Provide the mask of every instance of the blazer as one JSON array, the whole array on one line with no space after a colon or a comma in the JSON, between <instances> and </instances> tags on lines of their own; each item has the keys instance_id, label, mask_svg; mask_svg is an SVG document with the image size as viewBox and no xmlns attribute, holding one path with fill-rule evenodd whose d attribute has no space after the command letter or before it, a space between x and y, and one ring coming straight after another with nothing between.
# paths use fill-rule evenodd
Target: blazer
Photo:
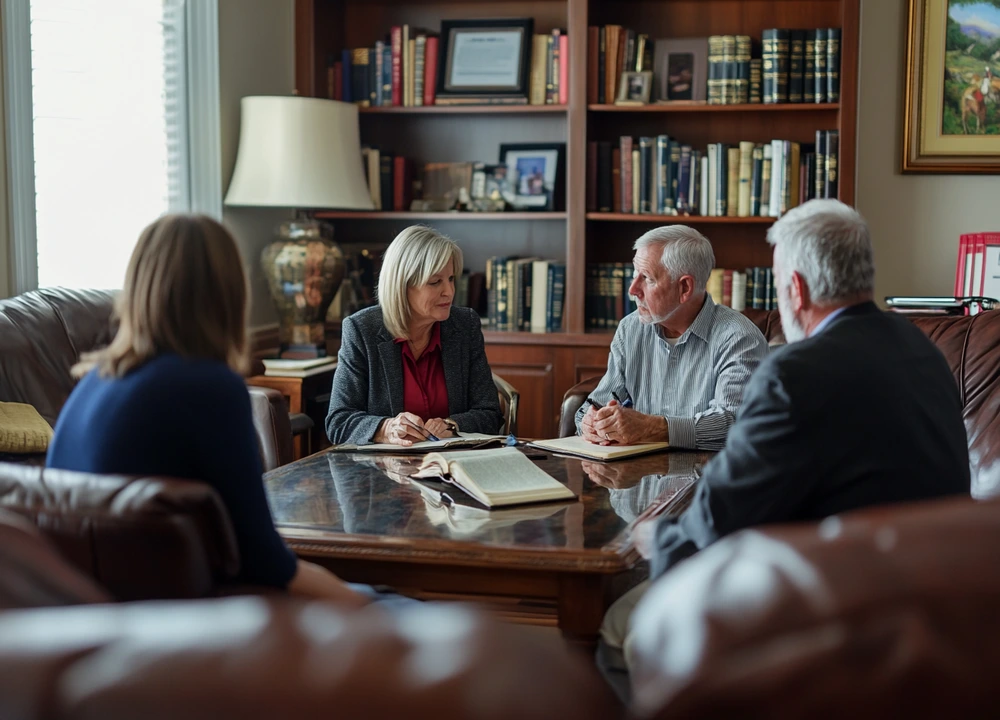
<instances>
[{"instance_id":1,"label":"blazer","mask_svg":"<svg viewBox=\"0 0 1000 720\"><path fill-rule=\"evenodd\" d=\"M341 344L326 423L327 435L332 443L369 443L382 420L403 413L403 385L402 348L384 326L381 306L372 306L349 316L343 321ZM502 423L498 395L486 356L480 318L473 309L453 306L448 319L440 323L442 362L448 394L449 415L463 432L497 433Z\"/></svg>"},{"instance_id":2,"label":"blazer","mask_svg":"<svg viewBox=\"0 0 1000 720\"><path fill-rule=\"evenodd\" d=\"M949 494L970 494L970 464L959 389L944 356L926 335L903 317L881 311L871 302L849 307L816 335L776 350L762 363L747 385L742 405L723 450L706 465L690 507L677 518L657 525L651 571L654 578L683 558L734 531L761 524L815 520L865 506L929 499Z\"/></svg>"}]
</instances>

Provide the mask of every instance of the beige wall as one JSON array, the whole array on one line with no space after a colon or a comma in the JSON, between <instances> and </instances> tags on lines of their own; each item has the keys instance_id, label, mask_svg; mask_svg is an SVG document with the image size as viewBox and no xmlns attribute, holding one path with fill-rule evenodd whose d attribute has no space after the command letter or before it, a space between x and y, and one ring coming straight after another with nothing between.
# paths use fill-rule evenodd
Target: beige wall
<instances>
[{"instance_id":1,"label":"beige wall","mask_svg":"<svg viewBox=\"0 0 1000 720\"><path fill-rule=\"evenodd\" d=\"M240 99L248 95L291 95L294 88L294 2L290 0L219 0L221 137L223 193L228 187L236 157L239 137ZM251 327L277 322L259 263L260 251L273 239L275 228L290 215L287 211L227 207L224 211L224 222L234 233L240 243L251 281Z\"/></svg>"},{"instance_id":2,"label":"beige wall","mask_svg":"<svg viewBox=\"0 0 1000 720\"><path fill-rule=\"evenodd\" d=\"M857 180L856 206L869 221L875 247L877 299L889 295L947 295L952 294L958 237L962 233L1000 229L1000 212L996 212L1000 193L1000 176L900 175L902 108L906 38L907 0L862 0Z\"/></svg>"},{"instance_id":3,"label":"beige wall","mask_svg":"<svg viewBox=\"0 0 1000 720\"><path fill-rule=\"evenodd\" d=\"M5 170L0 175L0 298L10 297L14 292L10 237L11 237L11 223L9 213L7 178L7 174ZM0 33L0 167L7 168L6 151L6 141L4 85L3 83L4 71L2 45L2 33ZM2 20L0 20L0 30L2 30Z\"/></svg>"},{"instance_id":4,"label":"beige wall","mask_svg":"<svg viewBox=\"0 0 1000 720\"><path fill-rule=\"evenodd\" d=\"M295 87L295 3L291 0L219 0L219 90L221 107L222 155L222 189L224 194L233 173L240 132L240 98L249 95L291 95ZM223 213L223 220L239 241L250 278L250 326L258 326L273 323L277 320L260 266L260 251L273 239L275 230L289 215L288 211L226 207Z\"/></svg>"}]
</instances>

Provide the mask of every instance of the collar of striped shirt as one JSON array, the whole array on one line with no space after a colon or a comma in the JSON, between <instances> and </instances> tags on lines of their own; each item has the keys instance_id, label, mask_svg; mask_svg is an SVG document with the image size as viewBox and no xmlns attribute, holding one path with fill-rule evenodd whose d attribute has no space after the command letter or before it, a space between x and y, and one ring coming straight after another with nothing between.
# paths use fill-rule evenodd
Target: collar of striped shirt
<instances>
[{"instance_id":1,"label":"collar of striped shirt","mask_svg":"<svg viewBox=\"0 0 1000 720\"><path fill-rule=\"evenodd\" d=\"M708 343L713 325L714 312L715 304L711 296L706 292L703 306L691 324L677 340L678 345L686 342L690 334L692 334ZM661 328L657 326L660 339L666 340Z\"/></svg>"}]
</instances>

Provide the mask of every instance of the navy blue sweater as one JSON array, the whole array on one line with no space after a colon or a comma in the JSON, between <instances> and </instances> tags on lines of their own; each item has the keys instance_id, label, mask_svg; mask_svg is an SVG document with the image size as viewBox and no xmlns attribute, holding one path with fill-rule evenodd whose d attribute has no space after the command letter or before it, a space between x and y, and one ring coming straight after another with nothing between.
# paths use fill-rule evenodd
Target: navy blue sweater
<instances>
[{"instance_id":1,"label":"navy blue sweater","mask_svg":"<svg viewBox=\"0 0 1000 720\"><path fill-rule=\"evenodd\" d=\"M240 581L285 588L295 573L297 561L275 529L263 488L261 463L248 392L243 380L223 363L164 354L149 361L121 378L102 378L94 370L84 377L73 391L60 414L47 457L47 467L95 473L165 476L206 482L219 493L232 521L241 558Z\"/></svg>"}]
</instances>

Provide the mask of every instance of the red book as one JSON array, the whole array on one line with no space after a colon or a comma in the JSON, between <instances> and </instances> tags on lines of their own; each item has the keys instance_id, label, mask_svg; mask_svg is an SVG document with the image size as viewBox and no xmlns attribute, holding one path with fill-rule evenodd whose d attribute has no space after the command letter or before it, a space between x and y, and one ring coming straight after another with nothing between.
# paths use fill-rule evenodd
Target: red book
<instances>
[{"instance_id":1,"label":"red book","mask_svg":"<svg viewBox=\"0 0 1000 720\"><path fill-rule=\"evenodd\" d=\"M622 213L632 213L633 205L633 184L632 161L633 138L630 136L622 136L620 139L620 146L621 164L620 168L621 188L621 198L620 205Z\"/></svg>"},{"instance_id":2,"label":"red book","mask_svg":"<svg viewBox=\"0 0 1000 720\"><path fill-rule=\"evenodd\" d=\"M733 271L727 268L723 273L723 293L722 304L727 307L732 307L732 291Z\"/></svg>"},{"instance_id":3,"label":"red book","mask_svg":"<svg viewBox=\"0 0 1000 720\"><path fill-rule=\"evenodd\" d=\"M435 99L437 72L439 39L435 36L428 36L426 40L424 68L424 72L423 105L435 105Z\"/></svg>"},{"instance_id":4,"label":"red book","mask_svg":"<svg viewBox=\"0 0 1000 720\"><path fill-rule=\"evenodd\" d=\"M342 61L336 61L334 64L334 76L333 80L334 86L333 95L332 99L339 101L343 101L343 66Z\"/></svg>"},{"instance_id":5,"label":"red book","mask_svg":"<svg viewBox=\"0 0 1000 720\"><path fill-rule=\"evenodd\" d=\"M407 158L400 156L396 156L393 160L394 165L393 170L393 210L397 212L408 211L412 200L412 175L411 177L412 164Z\"/></svg>"},{"instance_id":6,"label":"red book","mask_svg":"<svg viewBox=\"0 0 1000 720\"><path fill-rule=\"evenodd\" d=\"M402 57L402 30L401 26L392 26L390 31L391 53L391 73L392 95L392 105L398 107L403 105L403 98L402 69L401 65Z\"/></svg>"},{"instance_id":7,"label":"red book","mask_svg":"<svg viewBox=\"0 0 1000 720\"><path fill-rule=\"evenodd\" d=\"M565 34L561 34L558 40L559 44L559 83L558 90L559 94L558 101L560 105L568 105L569 99L569 84L568 75L569 59L568 36Z\"/></svg>"},{"instance_id":8,"label":"red book","mask_svg":"<svg viewBox=\"0 0 1000 720\"><path fill-rule=\"evenodd\" d=\"M621 199L622 195L621 186L622 179L621 168L621 148L613 148L612 153L612 212L618 213L622 211L621 206Z\"/></svg>"},{"instance_id":9,"label":"red book","mask_svg":"<svg viewBox=\"0 0 1000 720\"><path fill-rule=\"evenodd\" d=\"M587 146L587 184L586 207L587 212L596 212L598 209L597 192L598 179L597 174L597 141L588 141Z\"/></svg>"}]
</instances>

